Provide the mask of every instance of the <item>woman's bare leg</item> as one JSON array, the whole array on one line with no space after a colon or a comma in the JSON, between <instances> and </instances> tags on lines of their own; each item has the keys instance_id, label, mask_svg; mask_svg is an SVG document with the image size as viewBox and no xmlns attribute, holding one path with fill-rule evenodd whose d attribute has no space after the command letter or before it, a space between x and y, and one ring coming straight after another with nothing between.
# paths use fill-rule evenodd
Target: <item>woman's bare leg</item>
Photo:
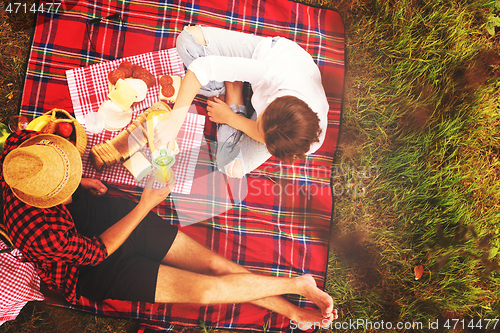
<instances>
[{"instance_id":1,"label":"woman's bare leg","mask_svg":"<svg viewBox=\"0 0 500 333\"><path fill-rule=\"evenodd\" d=\"M225 84L226 92L225 99L225 103L230 106L235 105L244 105L243 96L243 87L244 83L240 81L231 82L226 80ZM237 158L228 164L226 170L228 176L235 178L241 178L244 174L242 163L239 158Z\"/></svg>"},{"instance_id":2,"label":"woman's bare leg","mask_svg":"<svg viewBox=\"0 0 500 333\"><path fill-rule=\"evenodd\" d=\"M189 31L189 32L195 39L197 44L205 46L207 46L202 30L200 26L189 26L185 29Z\"/></svg>"},{"instance_id":3,"label":"woman's bare leg","mask_svg":"<svg viewBox=\"0 0 500 333\"><path fill-rule=\"evenodd\" d=\"M223 83L225 83L226 91L225 103L230 106L233 105L244 105L243 96L243 82L239 81L231 82L227 81Z\"/></svg>"}]
</instances>

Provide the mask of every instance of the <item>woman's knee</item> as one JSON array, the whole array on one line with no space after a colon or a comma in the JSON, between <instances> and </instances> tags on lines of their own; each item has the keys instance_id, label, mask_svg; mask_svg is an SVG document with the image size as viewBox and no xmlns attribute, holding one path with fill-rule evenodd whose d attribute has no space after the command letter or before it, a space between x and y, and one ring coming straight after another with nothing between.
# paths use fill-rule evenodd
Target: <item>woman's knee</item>
<instances>
[{"instance_id":1,"label":"woman's knee","mask_svg":"<svg viewBox=\"0 0 500 333\"><path fill-rule=\"evenodd\" d=\"M197 45L198 44L203 46L207 46L206 41L204 37L204 35L200 26L189 26L184 30L187 30L192 36L195 40Z\"/></svg>"},{"instance_id":2,"label":"woman's knee","mask_svg":"<svg viewBox=\"0 0 500 333\"><path fill-rule=\"evenodd\" d=\"M184 29L178 36L176 40L176 48L179 55L183 61L187 67L193 60L205 55L203 48L205 46L205 42L203 34L200 27L196 26L189 26ZM196 29L190 29L192 28L198 28Z\"/></svg>"}]
</instances>

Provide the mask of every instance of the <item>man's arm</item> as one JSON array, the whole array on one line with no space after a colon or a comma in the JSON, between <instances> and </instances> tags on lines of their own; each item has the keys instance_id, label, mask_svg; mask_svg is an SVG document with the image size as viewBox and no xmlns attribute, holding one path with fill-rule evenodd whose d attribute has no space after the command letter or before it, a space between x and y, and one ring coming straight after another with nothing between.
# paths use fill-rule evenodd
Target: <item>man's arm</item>
<instances>
[{"instance_id":1,"label":"man's arm","mask_svg":"<svg viewBox=\"0 0 500 333\"><path fill-rule=\"evenodd\" d=\"M135 208L128 214L101 234L100 237L106 248L109 256L121 246L137 226L153 208L164 200L169 195L171 191L169 187L158 189L152 189L151 187L154 177L151 176L142 194L139 202Z\"/></svg>"}]
</instances>

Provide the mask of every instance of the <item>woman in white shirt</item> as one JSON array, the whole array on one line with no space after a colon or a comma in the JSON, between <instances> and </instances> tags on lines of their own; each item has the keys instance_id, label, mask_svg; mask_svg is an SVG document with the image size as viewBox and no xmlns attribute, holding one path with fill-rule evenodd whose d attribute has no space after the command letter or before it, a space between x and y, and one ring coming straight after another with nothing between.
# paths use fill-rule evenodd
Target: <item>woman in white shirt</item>
<instances>
[{"instance_id":1,"label":"woman in white shirt","mask_svg":"<svg viewBox=\"0 0 500 333\"><path fill-rule=\"evenodd\" d=\"M156 144L171 142L177 134L194 97L199 93L214 99L208 101L208 115L211 121L219 123L217 134L217 162L219 170L230 176L239 178L261 165L272 155L287 163L292 163L296 159L316 151L324 141L327 125L328 104L321 81L320 71L310 55L297 44L285 38L277 37L262 37L250 34L209 27L189 26L177 37L177 50L187 69L186 75L183 80L169 121L159 124L156 129ZM242 82L249 82L253 91L251 102L256 113L248 114L247 109L243 104ZM225 102L217 97L221 95L225 95Z\"/></svg>"}]
</instances>

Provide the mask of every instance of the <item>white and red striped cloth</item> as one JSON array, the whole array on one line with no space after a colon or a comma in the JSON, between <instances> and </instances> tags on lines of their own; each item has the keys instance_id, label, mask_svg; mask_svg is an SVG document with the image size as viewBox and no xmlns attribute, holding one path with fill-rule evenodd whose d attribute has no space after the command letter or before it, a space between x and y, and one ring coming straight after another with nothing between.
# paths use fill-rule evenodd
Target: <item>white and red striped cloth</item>
<instances>
[{"instance_id":1,"label":"white and red striped cloth","mask_svg":"<svg viewBox=\"0 0 500 333\"><path fill-rule=\"evenodd\" d=\"M27 302L34 300L41 301L45 298L40 292L40 279L36 272L33 264L29 262L23 262L19 259L22 258L22 253L15 248L9 253L0 253L0 325L9 320L14 320ZM8 248L6 244L0 240L0 250Z\"/></svg>"},{"instance_id":2,"label":"white and red striped cloth","mask_svg":"<svg viewBox=\"0 0 500 333\"><path fill-rule=\"evenodd\" d=\"M97 112L100 105L108 99L109 88L108 83L108 73L117 68L121 62L125 60L148 69L155 77L166 74L184 76L184 66L175 49L167 49L143 54L66 71L66 74L75 116L78 121L85 127L84 116L90 112ZM186 194L190 193L203 135L205 116L194 113L189 113L177 137L180 152L176 157L176 161L172 168L175 174L175 185L172 191L178 193ZM87 131L88 138L87 151L83 158L83 177L95 178L106 182L145 187L146 179L138 183L130 173L120 164L105 169L101 172L97 172L93 167L89 159L89 151L96 144L113 138L120 133L104 130L99 134L93 134ZM159 87L157 85L148 89L146 99L133 105L133 121L135 117L159 100ZM148 149L145 149L145 155L149 153Z\"/></svg>"}]
</instances>

